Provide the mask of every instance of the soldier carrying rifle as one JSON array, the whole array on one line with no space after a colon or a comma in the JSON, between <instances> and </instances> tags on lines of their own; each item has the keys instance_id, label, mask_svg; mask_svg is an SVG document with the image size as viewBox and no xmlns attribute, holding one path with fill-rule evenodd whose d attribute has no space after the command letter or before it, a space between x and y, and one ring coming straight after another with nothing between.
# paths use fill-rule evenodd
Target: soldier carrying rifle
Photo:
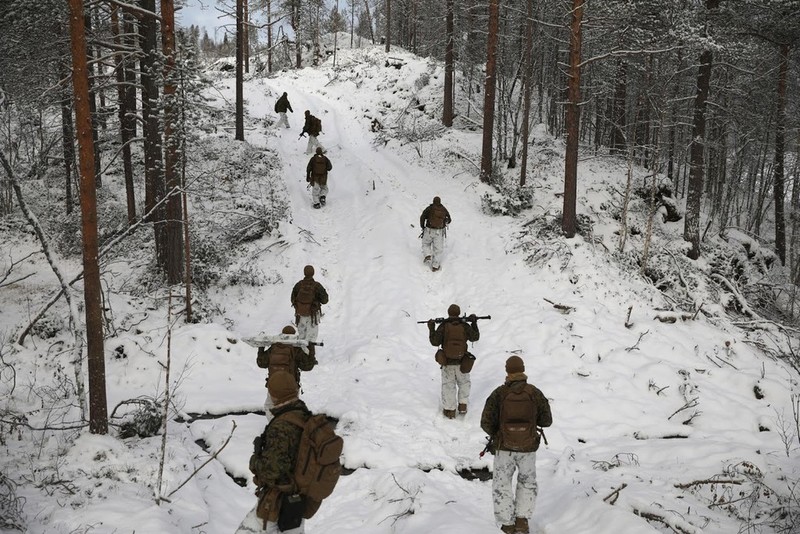
<instances>
[{"instance_id":1,"label":"soldier carrying rifle","mask_svg":"<svg viewBox=\"0 0 800 534\"><path fill-rule=\"evenodd\" d=\"M440 347L434 358L441 368L442 383L441 388L441 396L443 415L447 418L451 419L455 418L456 408L460 414L466 414L471 383L469 374L476 358L468 352L467 341L473 342L479 339L480 335L477 323L478 317L473 314L463 318L459 316L461 312L459 305L453 304L448 307L448 318L432 319L427 321L429 332L429 341L434 346ZM480 318L491 319L490 315Z\"/></svg>"}]
</instances>

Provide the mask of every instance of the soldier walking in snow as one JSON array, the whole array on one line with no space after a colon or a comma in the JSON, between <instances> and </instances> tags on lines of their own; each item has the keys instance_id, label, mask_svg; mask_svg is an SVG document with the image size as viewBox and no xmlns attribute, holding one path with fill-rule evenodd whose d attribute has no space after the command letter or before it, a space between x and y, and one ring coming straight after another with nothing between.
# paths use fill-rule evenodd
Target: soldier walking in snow
<instances>
[{"instance_id":1,"label":"soldier walking in snow","mask_svg":"<svg viewBox=\"0 0 800 534\"><path fill-rule=\"evenodd\" d=\"M318 327L321 314L321 305L327 304L329 298L327 292L323 286L313 278L315 272L313 266L307 264L304 268L304 278L294 285L291 295L291 303L295 310L295 321L300 339L311 341L316 341L318 334ZM309 347L311 356L314 356L313 344Z\"/></svg>"},{"instance_id":2,"label":"soldier walking in snow","mask_svg":"<svg viewBox=\"0 0 800 534\"><path fill-rule=\"evenodd\" d=\"M274 110L278 113L280 118L277 124L277 127L284 125L286 129L290 128L288 121L286 112L288 111L293 113L293 110L288 100L287 94L285 91L280 98L275 102Z\"/></svg>"},{"instance_id":3,"label":"soldier walking in snow","mask_svg":"<svg viewBox=\"0 0 800 534\"><path fill-rule=\"evenodd\" d=\"M265 385L269 390L270 377L279 371L286 371L294 377L299 386L300 382L300 371L310 371L318 363L312 351L313 346L305 347L295 342L299 340L295 328L289 325L282 329L282 335L287 338L285 343L278 341L272 344L267 348L259 347L257 355L257 364L259 368L267 369L267 377ZM267 395L265 403L265 412L272 408L271 396Z\"/></svg>"},{"instance_id":4,"label":"soldier walking in snow","mask_svg":"<svg viewBox=\"0 0 800 534\"><path fill-rule=\"evenodd\" d=\"M326 196L328 192L327 182L328 172L332 170L332 165L329 159L324 155L322 147L317 147L315 155L311 157L307 165L307 175L306 180L312 185L312 203L314 208L318 209L326 204Z\"/></svg>"},{"instance_id":5,"label":"soldier walking in snow","mask_svg":"<svg viewBox=\"0 0 800 534\"><path fill-rule=\"evenodd\" d=\"M444 246L444 240L446 233L446 226L452 221L449 212L441 203L440 197L436 196L433 200L432 204L425 208L420 217L420 225L423 231L422 236L422 248L424 256L424 262L430 261L432 271L438 271L440 268L440 261Z\"/></svg>"},{"instance_id":6,"label":"soldier walking in snow","mask_svg":"<svg viewBox=\"0 0 800 534\"><path fill-rule=\"evenodd\" d=\"M504 533L529 534L528 522L533 514L538 488L536 480L536 451L540 443L540 427L551 426L552 418L548 400L539 389L528 383L523 360L516 355L507 359L505 366L507 376L504 384L495 389L486 400L481 419L481 427L489 436L488 450L494 454L493 485L493 501L495 518ZM516 492L512 487L512 480L515 470L517 474Z\"/></svg>"},{"instance_id":7,"label":"soldier walking in snow","mask_svg":"<svg viewBox=\"0 0 800 534\"><path fill-rule=\"evenodd\" d=\"M320 119L311 114L309 110L305 110L305 120L303 129L300 135L302 138L307 132L308 136L308 142L306 150L306 154L311 154L315 147L321 147L324 152L324 147L320 144L317 137L322 131L322 125Z\"/></svg>"},{"instance_id":8,"label":"soldier walking in snow","mask_svg":"<svg viewBox=\"0 0 800 534\"><path fill-rule=\"evenodd\" d=\"M283 371L276 371L269 381L268 388L273 406L270 410L273 417L261 436L256 439L254 452L249 461L249 469L254 475L253 480L257 487L258 504L245 518L236 533L303 534L304 526L301 518L298 527L288 530L280 530L278 526L279 516L284 494L292 491L294 480L294 473L303 429L290 421L291 413L296 412L306 418L310 413L304 402L298 398L299 387L290 373Z\"/></svg>"},{"instance_id":9,"label":"soldier walking in snow","mask_svg":"<svg viewBox=\"0 0 800 534\"><path fill-rule=\"evenodd\" d=\"M480 335L477 323L477 318L474 314L468 317L466 321L459 317L460 307L454 303L448 307L448 318L443 320L437 329L436 322L432 319L427 322L429 330L429 340L432 345L441 347L436 354L436 361L441 365L441 396L443 415L451 419L455 418L456 408L460 414L466 414L471 385L470 372L475 358L468 352L467 341L473 342L478 340Z\"/></svg>"}]
</instances>

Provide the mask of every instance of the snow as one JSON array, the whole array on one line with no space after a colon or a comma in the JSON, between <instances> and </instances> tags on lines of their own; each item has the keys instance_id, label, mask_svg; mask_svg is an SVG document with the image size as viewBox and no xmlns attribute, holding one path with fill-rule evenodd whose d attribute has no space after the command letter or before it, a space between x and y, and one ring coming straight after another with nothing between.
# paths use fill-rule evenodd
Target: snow
<instances>
[{"instance_id":1,"label":"snow","mask_svg":"<svg viewBox=\"0 0 800 534\"><path fill-rule=\"evenodd\" d=\"M444 132L434 140L376 142L369 125L375 117L386 127L426 128L426 114L413 111L410 101L436 108L442 67L396 49L390 54L406 61L402 69L384 68L382 50L339 50L337 70L328 65L246 80L247 143L278 155L283 182L268 194L285 196L291 207L289 216L246 251L230 250L265 274L269 284L218 286L207 295L219 312L212 322L188 325L172 316L171 373L176 419L169 422L161 504L155 503L161 437L138 438L33 432L4 424L2 473L17 481L29 533L231 533L255 502L248 464L253 438L263 430L264 373L255 363L256 350L241 340L259 333L277 333L294 319L288 295L308 263L331 295L320 326L319 366L302 376L302 397L311 409L337 418L348 473L306 527L307 533L498 533L492 517L491 481L465 480L458 472L491 468L491 456L478 457L486 439L478 424L484 400L504 380L504 360L514 353L524 358L529 379L550 399L554 422L538 454L539 495L532 532L549 533L737 532L742 523L711 499L738 499L758 475L781 496L800 478L796 436L791 444L791 396L797 387L797 374L748 343L747 334L731 325L721 305L701 298L706 313L670 324L653 319L669 306L662 294L609 253L618 246L617 223L600 208L624 185L626 163L587 158L579 166L579 212L597 217L593 238L551 239L533 219L550 220L560 212L560 143L536 128L534 207L520 217L488 216L482 209L482 197L497 194L476 178L481 134L461 129ZM126 399L162 394L167 347L166 298L128 295L121 290L128 269L123 261L106 274L115 289L108 293L115 316L137 326L111 333L105 344L109 408ZM465 312L493 317L479 323L482 338L470 348L477 357L468 414L453 421L442 418L439 402L440 377L423 320L444 315L452 302ZM50 372L48 342L36 339L2 353L16 367L16 389L3 375L4 409L26 413L36 427L48 421L33 386ZM0 292L0 330L12 334L54 287L51 274L39 255L25 266L36 275ZM320 140L332 162L327 206L314 211L305 179L306 139L297 139L306 108L323 120ZM421 261L418 216L436 194L452 214L441 272L434 273ZM289 130L275 130L272 103L286 90L293 108ZM682 223L655 223L662 245L679 251ZM212 105L231 107L233 78L219 73ZM12 253L38 246L29 236L13 235ZM181 488L170 494L230 438L223 451ZM742 483L689 485L716 476ZM79 261L60 259L68 277L77 272ZM260 176L249 176L254 188L267 189ZM651 513L673 526L642 518ZM217 138L233 137L223 127ZM243 489L231 477L249 481Z\"/></svg>"}]
</instances>

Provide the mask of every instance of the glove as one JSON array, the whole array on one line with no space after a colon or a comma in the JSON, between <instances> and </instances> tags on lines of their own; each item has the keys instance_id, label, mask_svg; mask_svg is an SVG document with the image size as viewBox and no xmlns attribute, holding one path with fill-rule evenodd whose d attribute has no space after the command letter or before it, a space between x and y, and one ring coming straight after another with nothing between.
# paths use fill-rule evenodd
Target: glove
<instances>
[{"instance_id":1,"label":"glove","mask_svg":"<svg viewBox=\"0 0 800 534\"><path fill-rule=\"evenodd\" d=\"M427 323L429 330L434 330L435 328L435 321L432 319L430 319Z\"/></svg>"},{"instance_id":2,"label":"glove","mask_svg":"<svg viewBox=\"0 0 800 534\"><path fill-rule=\"evenodd\" d=\"M477 316L474 314L472 314L467 317L468 321L474 323L477 321Z\"/></svg>"}]
</instances>

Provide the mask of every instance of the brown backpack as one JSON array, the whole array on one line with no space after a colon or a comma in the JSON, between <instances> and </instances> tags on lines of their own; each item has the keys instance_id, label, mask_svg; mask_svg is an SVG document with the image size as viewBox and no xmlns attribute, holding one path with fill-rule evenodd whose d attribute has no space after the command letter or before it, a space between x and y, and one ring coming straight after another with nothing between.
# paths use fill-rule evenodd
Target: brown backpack
<instances>
[{"instance_id":1,"label":"brown backpack","mask_svg":"<svg viewBox=\"0 0 800 534\"><path fill-rule=\"evenodd\" d=\"M316 302L316 282L312 280L300 280L299 285L294 304L296 313L302 316L309 316L313 314L319 306Z\"/></svg>"},{"instance_id":2,"label":"brown backpack","mask_svg":"<svg viewBox=\"0 0 800 534\"><path fill-rule=\"evenodd\" d=\"M315 116L312 115L310 118L310 125L309 134L316 136L321 132L322 128L321 124L321 120Z\"/></svg>"},{"instance_id":3,"label":"brown backpack","mask_svg":"<svg viewBox=\"0 0 800 534\"><path fill-rule=\"evenodd\" d=\"M504 395L500 404L499 429L499 439L498 448L505 450L523 452L531 452L537 450L539 446L539 434L537 430L537 405L534 399L534 390L532 385L524 383L524 387L509 388L508 392Z\"/></svg>"},{"instance_id":4,"label":"brown backpack","mask_svg":"<svg viewBox=\"0 0 800 534\"><path fill-rule=\"evenodd\" d=\"M312 175L314 179L317 183L321 185L325 185L327 181L327 163L326 158L322 155L314 155L314 160L312 166Z\"/></svg>"},{"instance_id":5,"label":"brown backpack","mask_svg":"<svg viewBox=\"0 0 800 534\"><path fill-rule=\"evenodd\" d=\"M293 353L293 347L280 343L274 343L271 348L269 354L268 373L270 375L279 370L286 371L299 380L299 374Z\"/></svg>"},{"instance_id":6,"label":"brown backpack","mask_svg":"<svg viewBox=\"0 0 800 534\"><path fill-rule=\"evenodd\" d=\"M432 204L428 213L428 227L439 229L444 228L447 214L447 210L441 205Z\"/></svg>"},{"instance_id":7,"label":"brown backpack","mask_svg":"<svg viewBox=\"0 0 800 534\"><path fill-rule=\"evenodd\" d=\"M297 459L293 476L296 490L301 495L306 497L306 507L304 517L309 518L313 516L322 501L332 493L338 481L342 469L340 458L343 448L343 440L335 432L334 427L323 413L306 417L301 412L290 412L283 416L285 420L303 429L297 455Z\"/></svg>"},{"instance_id":8,"label":"brown backpack","mask_svg":"<svg viewBox=\"0 0 800 534\"><path fill-rule=\"evenodd\" d=\"M448 321L444 322L444 338L442 346L445 356L449 359L460 359L467 351L467 335L465 325L460 321Z\"/></svg>"}]
</instances>

